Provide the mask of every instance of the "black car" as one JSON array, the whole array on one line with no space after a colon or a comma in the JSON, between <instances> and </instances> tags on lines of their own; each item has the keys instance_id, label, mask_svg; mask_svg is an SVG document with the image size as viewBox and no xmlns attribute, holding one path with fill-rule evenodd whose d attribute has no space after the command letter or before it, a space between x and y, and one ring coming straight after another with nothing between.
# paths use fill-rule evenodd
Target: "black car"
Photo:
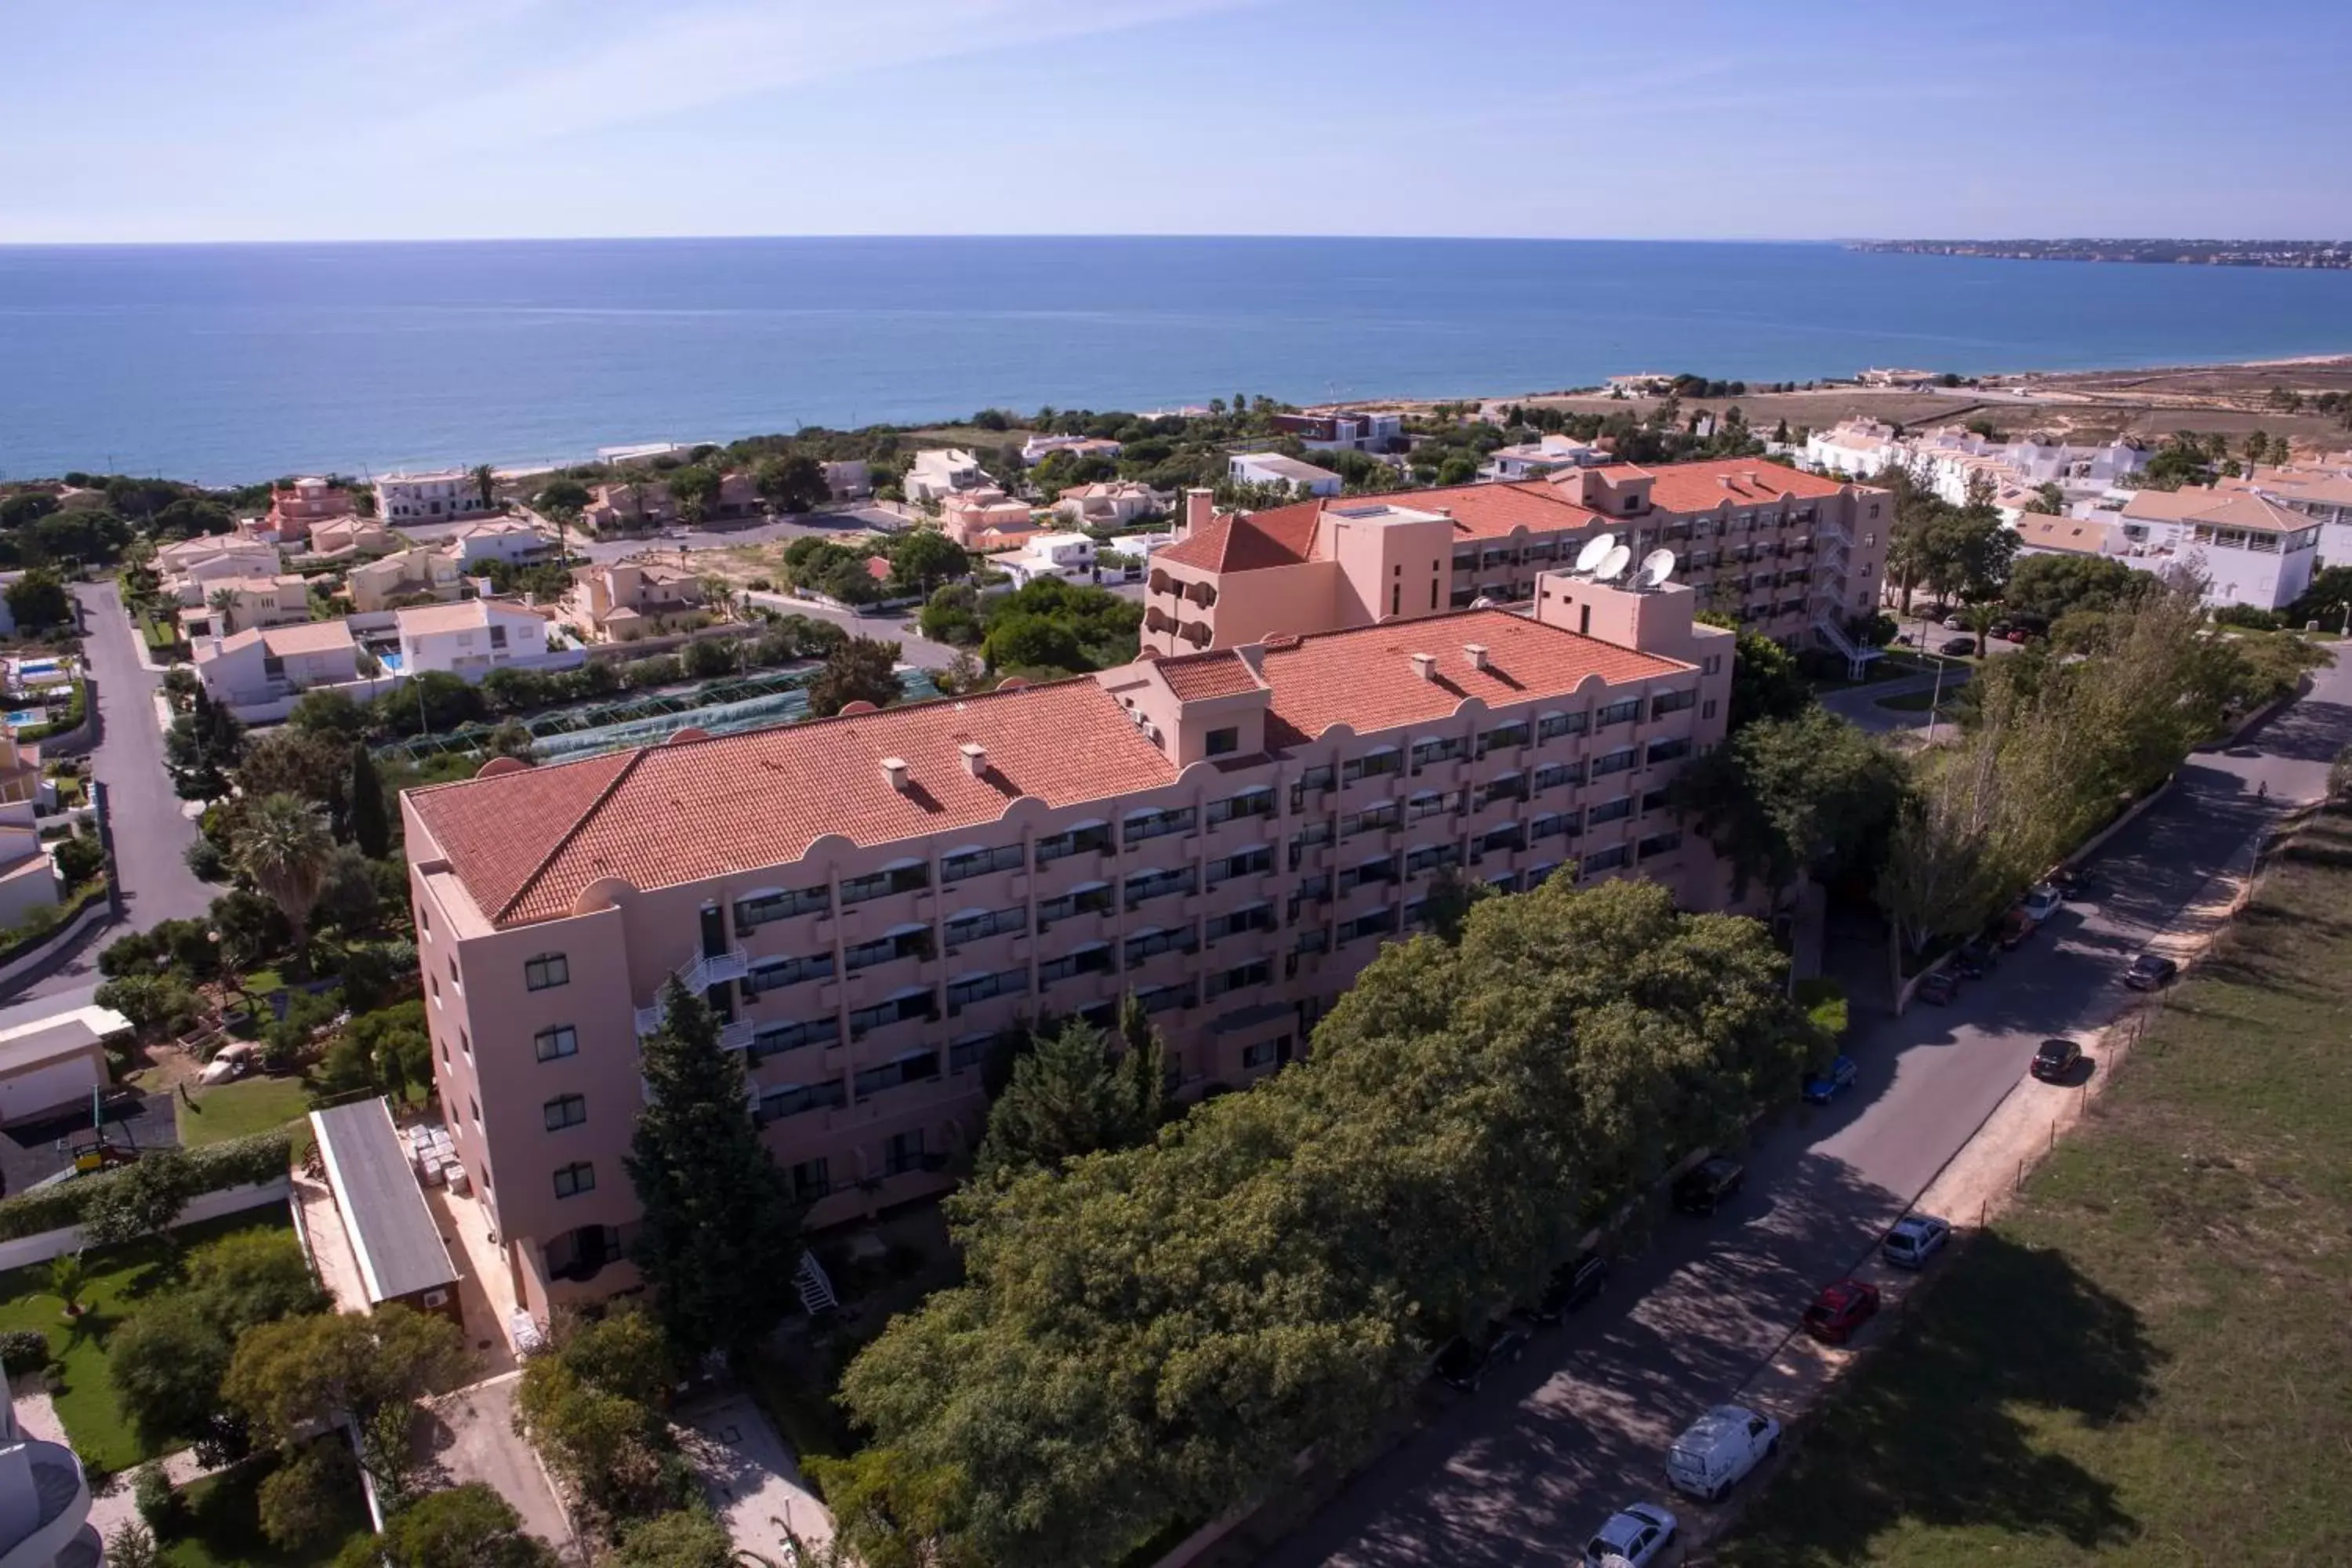
<instances>
[{"instance_id":1,"label":"black car","mask_svg":"<svg viewBox=\"0 0 2352 1568\"><path fill-rule=\"evenodd\" d=\"M1559 1265L1554 1271L1531 1313L1538 1321L1549 1324L1559 1321L1566 1314L1582 1308L1598 1295L1609 1274L1607 1259L1588 1252Z\"/></svg>"},{"instance_id":2,"label":"black car","mask_svg":"<svg viewBox=\"0 0 2352 1568\"><path fill-rule=\"evenodd\" d=\"M1973 655L1978 647L1973 637L1962 636L1950 638L1942 643L1937 650L1942 655L1953 657L1964 657Z\"/></svg>"},{"instance_id":3,"label":"black car","mask_svg":"<svg viewBox=\"0 0 2352 1568\"><path fill-rule=\"evenodd\" d=\"M2175 960L2157 953L2144 952L2136 959L2126 973L2124 982L2127 987L2137 991L2155 991L2171 984L2179 974L2179 964Z\"/></svg>"},{"instance_id":4,"label":"black car","mask_svg":"<svg viewBox=\"0 0 2352 1568\"><path fill-rule=\"evenodd\" d=\"M1714 1156L1678 1178L1673 1188L1673 1206L1685 1213L1704 1215L1715 1215L1721 1205L1738 1193L1744 1184L1745 1169L1738 1162L1725 1156Z\"/></svg>"},{"instance_id":5,"label":"black car","mask_svg":"<svg viewBox=\"0 0 2352 1568\"><path fill-rule=\"evenodd\" d=\"M1979 936L1963 944L1954 954L1950 967L1961 977L1967 979L1981 979L1996 962L1999 951L1996 943L1983 936Z\"/></svg>"},{"instance_id":6,"label":"black car","mask_svg":"<svg viewBox=\"0 0 2352 1568\"><path fill-rule=\"evenodd\" d=\"M1517 1320L1506 1319L1490 1325L1476 1342L1461 1336L1451 1340L1439 1353L1435 1364L1435 1374L1446 1384L1466 1393L1475 1393L1487 1374L1499 1366L1516 1362L1523 1355L1531 1336L1527 1326Z\"/></svg>"},{"instance_id":7,"label":"black car","mask_svg":"<svg viewBox=\"0 0 2352 1568\"><path fill-rule=\"evenodd\" d=\"M1938 1005L1948 1005L1956 995L1960 979L1948 969L1939 969L1930 973L1920 980L1916 994L1920 1001Z\"/></svg>"},{"instance_id":8,"label":"black car","mask_svg":"<svg viewBox=\"0 0 2352 1568\"><path fill-rule=\"evenodd\" d=\"M2078 1044L2071 1039L2060 1037L2045 1039L2039 1048L2030 1068L2031 1076L2044 1082L2063 1082L2073 1074L2083 1058L2083 1053Z\"/></svg>"},{"instance_id":9,"label":"black car","mask_svg":"<svg viewBox=\"0 0 2352 1568\"><path fill-rule=\"evenodd\" d=\"M2053 872L2046 880L2068 901L2079 901L2090 897L2095 887L2094 873L2087 868L2068 868Z\"/></svg>"}]
</instances>

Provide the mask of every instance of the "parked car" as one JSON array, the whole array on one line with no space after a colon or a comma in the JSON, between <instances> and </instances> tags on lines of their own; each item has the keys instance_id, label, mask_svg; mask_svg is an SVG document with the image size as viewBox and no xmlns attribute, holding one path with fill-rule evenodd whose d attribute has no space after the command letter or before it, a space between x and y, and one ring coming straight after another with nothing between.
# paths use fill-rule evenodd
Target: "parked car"
<instances>
[{"instance_id":1,"label":"parked car","mask_svg":"<svg viewBox=\"0 0 2352 1568\"><path fill-rule=\"evenodd\" d=\"M1744 1185L1745 1167L1727 1156L1714 1156L1682 1175L1673 1187L1673 1206L1685 1213L1710 1216Z\"/></svg>"},{"instance_id":2,"label":"parked car","mask_svg":"<svg viewBox=\"0 0 2352 1568\"><path fill-rule=\"evenodd\" d=\"M2064 1082L2084 1058L2080 1045L2069 1038L2054 1037L2043 1040L2031 1065L2030 1073L2034 1079L2048 1082Z\"/></svg>"},{"instance_id":3,"label":"parked car","mask_svg":"<svg viewBox=\"0 0 2352 1568\"><path fill-rule=\"evenodd\" d=\"M2057 889L2066 901L2080 901L2088 898L2095 889L2095 874L2090 867L2065 868L2053 873L2048 879L2050 884Z\"/></svg>"},{"instance_id":4,"label":"parked car","mask_svg":"<svg viewBox=\"0 0 2352 1568\"><path fill-rule=\"evenodd\" d=\"M1584 1568L1600 1568L1612 1556L1622 1558L1633 1568L1646 1568L1667 1562L1677 1539L1678 1524L1674 1513L1655 1504L1639 1502L1627 1505L1610 1518L1587 1542L1581 1560Z\"/></svg>"},{"instance_id":5,"label":"parked car","mask_svg":"<svg viewBox=\"0 0 2352 1568\"><path fill-rule=\"evenodd\" d=\"M1920 980L1916 994L1918 1000L1938 1005L1948 1005L1953 1001L1958 988L1959 979L1947 967L1932 972Z\"/></svg>"},{"instance_id":6,"label":"parked car","mask_svg":"<svg viewBox=\"0 0 2352 1568\"><path fill-rule=\"evenodd\" d=\"M2027 644L2035 635L2027 628L2021 626L2012 626L1996 633L2011 644L2021 646Z\"/></svg>"},{"instance_id":7,"label":"parked car","mask_svg":"<svg viewBox=\"0 0 2352 1568\"><path fill-rule=\"evenodd\" d=\"M2137 991L2154 991L2169 984L2178 977L2179 965L2172 958L2151 952L2143 952L2135 959L2124 976L2126 986Z\"/></svg>"},{"instance_id":8,"label":"parked car","mask_svg":"<svg viewBox=\"0 0 2352 1568\"><path fill-rule=\"evenodd\" d=\"M1531 1336L1527 1325L1508 1317L1490 1325L1476 1342L1456 1336L1440 1352L1435 1364L1435 1374L1443 1381L1465 1393L1475 1393L1487 1374L1500 1365L1516 1363L1523 1355Z\"/></svg>"},{"instance_id":9,"label":"parked car","mask_svg":"<svg viewBox=\"0 0 2352 1568\"><path fill-rule=\"evenodd\" d=\"M1831 1344L1845 1344L1878 1310L1881 1298L1877 1286L1848 1278L1824 1287L1802 1316L1802 1326L1813 1338Z\"/></svg>"},{"instance_id":10,"label":"parked car","mask_svg":"<svg viewBox=\"0 0 2352 1568\"><path fill-rule=\"evenodd\" d=\"M1777 1450L1781 1431L1778 1421L1740 1405L1723 1405L1708 1410L1676 1439L1668 1455L1667 1474L1671 1484L1683 1492L1711 1501L1718 1499Z\"/></svg>"},{"instance_id":11,"label":"parked car","mask_svg":"<svg viewBox=\"0 0 2352 1568\"><path fill-rule=\"evenodd\" d=\"M2008 639L2015 629L2012 624L2006 620L1996 620L1989 625L1987 631L1990 637L1998 638Z\"/></svg>"},{"instance_id":12,"label":"parked car","mask_svg":"<svg viewBox=\"0 0 2352 1568\"><path fill-rule=\"evenodd\" d=\"M1979 934L1963 944L1953 955L1952 965L1964 979L1979 978L1992 968L1998 960L1999 950L1996 944L1986 936Z\"/></svg>"},{"instance_id":13,"label":"parked car","mask_svg":"<svg viewBox=\"0 0 2352 1568\"><path fill-rule=\"evenodd\" d=\"M1955 613L1947 616L1941 623L1944 629L1951 631L1963 631L1967 629L1968 622L1962 615Z\"/></svg>"},{"instance_id":14,"label":"parked car","mask_svg":"<svg viewBox=\"0 0 2352 1568\"><path fill-rule=\"evenodd\" d=\"M2032 936L2036 929L2036 923L2019 908L2012 908L2002 915L1993 930L1993 940L2002 951L2013 951Z\"/></svg>"},{"instance_id":15,"label":"parked car","mask_svg":"<svg viewBox=\"0 0 2352 1568\"><path fill-rule=\"evenodd\" d=\"M1584 1253L1556 1267L1531 1313L1535 1320L1547 1324L1559 1321L1566 1314L1580 1309L1597 1296L1608 1278L1608 1260L1593 1253Z\"/></svg>"},{"instance_id":16,"label":"parked car","mask_svg":"<svg viewBox=\"0 0 2352 1568\"><path fill-rule=\"evenodd\" d=\"M1949 1241L1950 1226L1947 1221L1934 1215L1912 1214L1897 1221L1882 1243L1881 1257L1891 1266L1911 1269L1920 1268Z\"/></svg>"},{"instance_id":17,"label":"parked car","mask_svg":"<svg viewBox=\"0 0 2352 1568\"><path fill-rule=\"evenodd\" d=\"M2064 900L2062 891L2053 885L2046 882L2032 889L2018 907L2026 917L2038 924L2046 921L2062 908Z\"/></svg>"},{"instance_id":18,"label":"parked car","mask_svg":"<svg viewBox=\"0 0 2352 1568\"><path fill-rule=\"evenodd\" d=\"M1841 1054L1825 1069L1807 1075L1801 1089L1802 1099L1811 1103L1827 1105L1841 1092L1852 1087L1858 1078L1858 1067L1850 1057Z\"/></svg>"},{"instance_id":19,"label":"parked car","mask_svg":"<svg viewBox=\"0 0 2352 1568\"><path fill-rule=\"evenodd\" d=\"M1953 657L1964 657L1973 655L1977 650L1977 645L1973 637L1962 636L1948 639L1940 645L1937 651L1942 655Z\"/></svg>"}]
</instances>

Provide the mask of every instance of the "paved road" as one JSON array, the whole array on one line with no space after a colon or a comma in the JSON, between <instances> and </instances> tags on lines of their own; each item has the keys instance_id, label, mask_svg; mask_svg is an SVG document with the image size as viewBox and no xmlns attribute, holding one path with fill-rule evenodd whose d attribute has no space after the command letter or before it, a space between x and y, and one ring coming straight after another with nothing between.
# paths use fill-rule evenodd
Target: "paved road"
<instances>
[{"instance_id":1,"label":"paved road","mask_svg":"<svg viewBox=\"0 0 2352 1568\"><path fill-rule=\"evenodd\" d=\"M1880 1012L1862 1026L1853 1052L1864 1071L1858 1089L1832 1107L1781 1117L1752 1150L1745 1194L1714 1221L1668 1220L1591 1310L1539 1340L1524 1363L1444 1412L1263 1560L1278 1568L1328 1563L1393 1568L1443 1562L1454 1568L1566 1561L1591 1526L1626 1500L1665 1497L1661 1463L1671 1436L1702 1409L1730 1395L1782 1340L1815 1288L1846 1271L2018 1081L2041 1037L2096 1026L2121 1005L2118 971L2285 800L2320 795L2330 758L2352 741L2352 667L2319 671L2313 692L2266 725L2244 755L2205 753L2189 759L2172 795L2109 843L2093 902L2073 906L1948 1008L1919 1007L1899 1021ZM1844 949L1857 982L1885 993L1883 948Z\"/></svg>"},{"instance_id":2,"label":"paved road","mask_svg":"<svg viewBox=\"0 0 2352 1568\"><path fill-rule=\"evenodd\" d=\"M96 776L107 785L118 869L122 884L129 930L144 930L164 920L204 915L217 892L188 870L183 856L198 833L183 813L164 768L163 739L152 710L160 678L142 668L135 633L112 581L76 586L86 630L83 650L98 689L98 741L91 755ZM87 986L96 979L95 953L127 928L117 924L95 934L65 967L26 988L22 994L47 996Z\"/></svg>"},{"instance_id":3,"label":"paved road","mask_svg":"<svg viewBox=\"0 0 2352 1568\"><path fill-rule=\"evenodd\" d=\"M1822 693L1820 700L1824 708L1873 734L1925 725L1928 717L1927 709L1910 710L1892 709L1880 705L1885 699L1913 693L1935 694L1939 685L1937 675L1930 673ZM1964 660L1948 661L1940 677L1940 688L1946 702L1969 677L1971 667Z\"/></svg>"}]
</instances>

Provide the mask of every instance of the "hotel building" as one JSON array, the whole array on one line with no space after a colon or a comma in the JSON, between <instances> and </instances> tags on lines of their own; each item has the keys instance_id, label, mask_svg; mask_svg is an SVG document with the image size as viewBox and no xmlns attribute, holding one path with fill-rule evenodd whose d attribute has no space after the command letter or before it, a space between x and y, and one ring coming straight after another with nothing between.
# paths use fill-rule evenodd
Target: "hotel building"
<instances>
[{"instance_id":1,"label":"hotel building","mask_svg":"<svg viewBox=\"0 0 2352 1568\"><path fill-rule=\"evenodd\" d=\"M475 781L407 792L402 804L436 1075L458 1154L506 1248L519 1299L533 1312L633 1284L624 1256L639 1211L624 1163L643 1092L638 1053L672 974L709 999L749 1072L752 1114L818 1227L945 1191L986 1114L980 1068L994 1040L1049 1017L1110 1019L1129 991L1156 1018L1180 1098L1249 1083L1301 1053L1314 1025L1384 942L1412 931L1442 870L1517 889L1573 861L1580 878L1650 877L1691 908L1724 908L1729 881L1717 856L1668 807L1671 780L1726 733L1733 637L1693 621L1696 595L1678 585L1645 592L1549 573L1530 584L1532 614L1482 609L1139 661L1091 676L715 739L689 730L657 746L542 767L493 761Z\"/></svg>"}]
</instances>

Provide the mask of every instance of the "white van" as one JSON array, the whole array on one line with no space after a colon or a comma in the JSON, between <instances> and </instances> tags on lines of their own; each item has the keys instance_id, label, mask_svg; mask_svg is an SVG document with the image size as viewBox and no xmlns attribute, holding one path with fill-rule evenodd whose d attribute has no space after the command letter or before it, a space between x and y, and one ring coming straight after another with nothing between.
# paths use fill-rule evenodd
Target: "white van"
<instances>
[{"instance_id":1,"label":"white van","mask_svg":"<svg viewBox=\"0 0 2352 1568\"><path fill-rule=\"evenodd\" d=\"M1667 1473L1671 1484L1681 1492L1710 1501L1719 1499L1761 1462L1777 1451L1781 1430L1779 1422L1740 1405L1725 1405L1713 1408L1696 1420L1675 1443L1668 1456Z\"/></svg>"}]
</instances>

